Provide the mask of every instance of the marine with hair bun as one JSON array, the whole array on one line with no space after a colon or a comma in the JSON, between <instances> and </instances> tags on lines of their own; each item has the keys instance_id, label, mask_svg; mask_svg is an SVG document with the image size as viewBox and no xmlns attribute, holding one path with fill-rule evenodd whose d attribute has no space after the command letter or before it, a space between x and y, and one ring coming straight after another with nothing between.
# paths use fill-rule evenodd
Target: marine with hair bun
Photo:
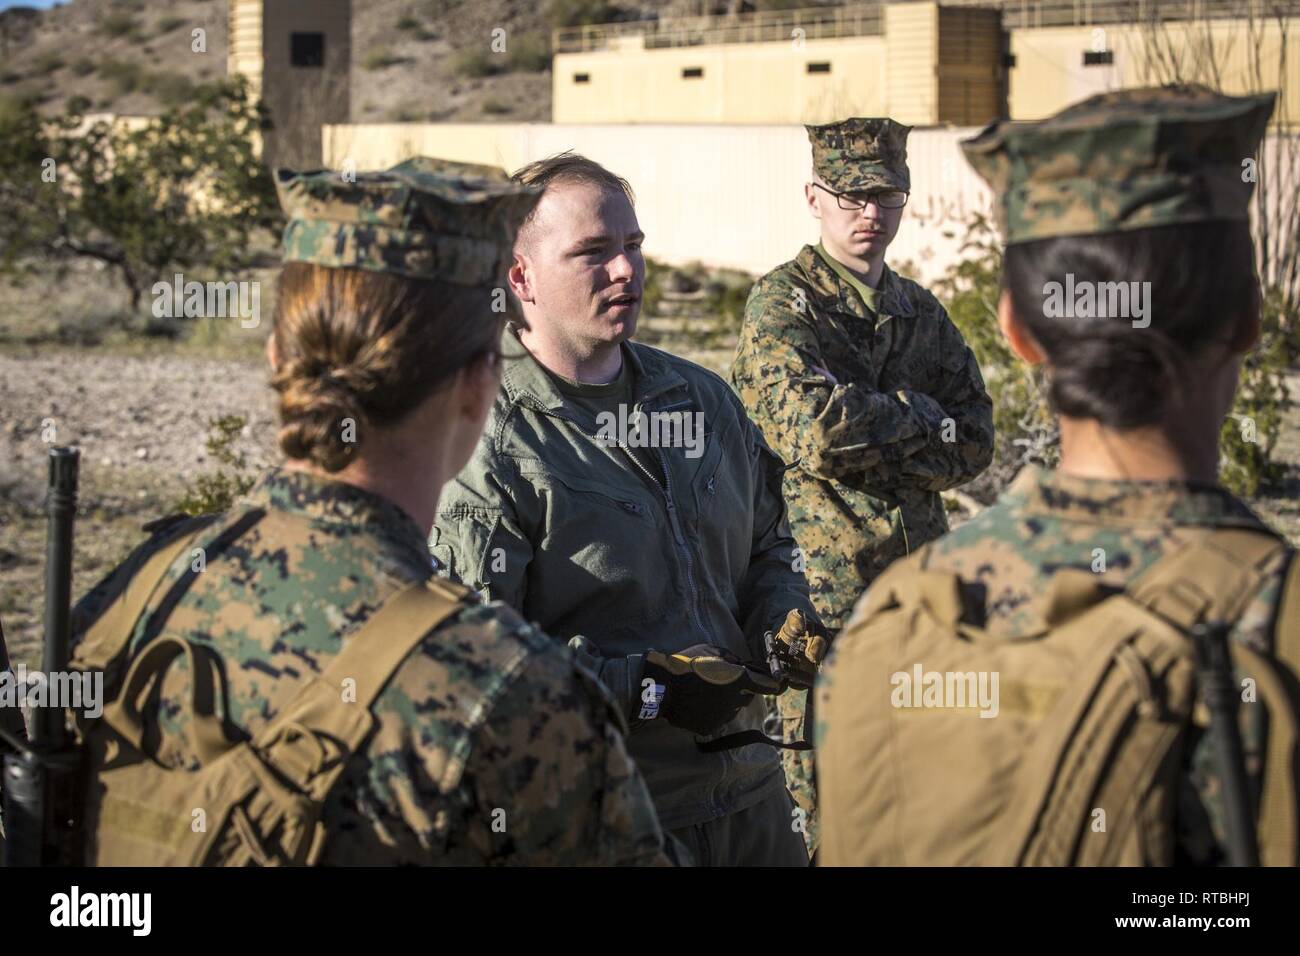
<instances>
[{"instance_id":1,"label":"marine with hair bun","mask_svg":"<svg viewBox=\"0 0 1300 956\"><path fill-rule=\"evenodd\" d=\"M665 864L664 841L647 789L623 742L625 723L601 685L567 650L502 606L438 577L426 544L441 488L469 459L499 386L505 279L516 228L538 197L494 168L417 158L390 169L345 179L333 171L277 172L277 183L288 221L273 333L268 345L286 463L268 472L225 514L161 521L149 539L80 602L75 613L76 661L105 669L109 699L168 642L219 665L221 742L204 741L187 671L167 667L140 718L148 730L139 740L167 788L202 779L215 760L245 744L289 793L267 786L208 825L229 828L199 854L190 826L174 826L175 807L116 797L115 769L94 763L88 860L104 864L149 862L488 865ZM320 816L307 830L267 825L276 802L292 804L291 823L313 802ZM90 740L113 736L123 725L106 711L106 724L88 728ZM212 807L197 796L183 806Z\"/></svg>"}]
</instances>

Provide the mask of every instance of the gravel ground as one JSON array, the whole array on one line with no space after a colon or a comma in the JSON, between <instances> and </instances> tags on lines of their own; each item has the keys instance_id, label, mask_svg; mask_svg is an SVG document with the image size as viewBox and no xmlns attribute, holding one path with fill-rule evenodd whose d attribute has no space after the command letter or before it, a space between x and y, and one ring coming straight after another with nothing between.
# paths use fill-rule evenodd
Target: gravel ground
<instances>
[{"instance_id":1,"label":"gravel ground","mask_svg":"<svg viewBox=\"0 0 1300 956\"><path fill-rule=\"evenodd\" d=\"M262 366L258 363L207 361L173 356L139 357L69 351L28 357L0 355L0 569L0 613L11 655L32 664L39 633L44 557L44 520L41 512L47 473L44 459L51 444L73 444L83 449L73 591L79 596L141 540L140 525L170 511L184 486L199 474L216 469L205 448L209 418L230 414L243 415L249 422L236 446L257 469L271 460L275 439L273 409Z\"/></svg>"},{"instance_id":2,"label":"gravel ground","mask_svg":"<svg viewBox=\"0 0 1300 956\"><path fill-rule=\"evenodd\" d=\"M209 418L230 414L244 415L248 423L235 449L246 454L250 467L260 469L276 458L272 397L261 361L218 361L171 355L137 357L90 350L64 350L52 353L0 354L0 618L13 659L35 665L39 638L45 535L42 507L46 478L45 456L51 444L78 444L83 452L73 591L79 597L141 540L140 525L172 511L181 492L198 475L217 468L205 449ZM1291 463L1290 479L1279 495L1252 500L1253 506L1300 545L1300 405L1293 401L1278 456ZM682 354L716 369L730 361L730 349ZM1300 398L1300 374L1292 375L1292 395Z\"/></svg>"}]
</instances>

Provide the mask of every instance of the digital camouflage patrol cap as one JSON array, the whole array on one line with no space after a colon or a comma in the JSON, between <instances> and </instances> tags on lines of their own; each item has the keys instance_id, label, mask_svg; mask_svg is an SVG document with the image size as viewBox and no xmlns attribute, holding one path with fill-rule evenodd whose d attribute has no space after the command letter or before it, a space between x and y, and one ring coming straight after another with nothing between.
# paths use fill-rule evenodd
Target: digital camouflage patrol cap
<instances>
[{"instance_id":1,"label":"digital camouflage patrol cap","mask_svg":"<svg viewBox=\"0 0 1300 956\"><path fill-rule=\"evenodd\" d=\"M1244 161L1255 155L1274 105L1275 94L1229 97L1198 86L1169 86L1117 91L1093 96L1037 123L996 122L961 145L969 162L993 189L998 226L1007 245L1057 236L1099 234L1168 225L1223 220L1247 220L1252 183L1247 180Z\"/></svg>"},{"instance_id":2,"label":"digital camouflage patrol cap","mask_svg":"<svg viewBox=\"0 0 1300 956\"><path fill-rule=\"evenodd\" d=\"M283 260L305 262L328 267L351 267L421 279L433 279L464 286L504 286L516 231L539 198L542 191L513 182L500 168L417 157L384 171L359 173L346 179L338 171L320 170L301 172L281 168L275 175L279 199L289 220L283 236Z\"/></svg>"},{"instance_id":3,"label":"digital camouflage patrol cap","mask_svg":"<svg viewBox=\"0 0 1300 956\"><path fill-rule=\"evenodd\" d=\"M834 190L844 192L895 189L910 191L910 177L907 165L906 141L911 128L887 118L851 118L835 123L806 127L811 144L814 171Z\"/></svg>"}]
</instances>

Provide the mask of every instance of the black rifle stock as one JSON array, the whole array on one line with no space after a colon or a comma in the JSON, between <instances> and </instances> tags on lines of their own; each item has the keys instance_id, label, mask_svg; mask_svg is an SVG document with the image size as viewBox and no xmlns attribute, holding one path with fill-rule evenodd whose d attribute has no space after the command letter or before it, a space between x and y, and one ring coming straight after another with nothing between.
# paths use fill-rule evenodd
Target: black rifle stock
<instances>
[{"instance_id":1,"label":"black rifle stock","mask_svg":"<svg viewBox=\"0 0 1300 956\"><path fill-rule=\"evenodd\" d=\"M0 761L8 754L19 752L19 748L27 743L26 727L15 697L15 706L11 707L0 705ZM0 676L11 671L11 662L5 641L2 622L0 622ZM3 828L3 785L0 779L0 828Z\"/></svg>"},{"instance_id":2,"label":"black rifle stock","mask_svg":"<svg viewBox=\"0 0 1300 956\"><path fill-rule=\"evenodd\" d=\"M15 741L17 751L4 756L3 794L6 829L5 866L32 866L73 863L73 804L80 754L68 737L64 707L49 699L46 706L32 709L30 742ZM72 544L77 492L79 450L73 448L55 448L50 451L47 508L47 542L43 678L50 690L50 676L67 670L70 637Z\"/></svg>"}]
</instances>

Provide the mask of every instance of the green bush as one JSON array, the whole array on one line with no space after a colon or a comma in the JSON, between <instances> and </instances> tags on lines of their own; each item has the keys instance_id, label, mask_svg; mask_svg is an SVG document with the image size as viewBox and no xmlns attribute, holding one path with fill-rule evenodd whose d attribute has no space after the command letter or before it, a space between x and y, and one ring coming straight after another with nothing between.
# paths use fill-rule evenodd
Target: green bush
<instances>
[{"instance_id":1,"label":"green bush","mask_svg":"<svg viewBox=\"0 0 1300 956\"><path fill-rule=\"evenodd\" d=\"M679 333L690 347L702 349L727 347L733 344L743 322L745 306L754 281L752 276L740 270L711 268L697 262L675 267L647 258L645 280L642 293L642 316L652 318L660 315L666 294L703 294L687 301L686 309L679 313L682 319Z\"/></svg>"},{"instance_id":2,"label":"green bush","mask_svg":"<svg viewBox=\"0 0 1300 956\"><path fill-rule=\"evenodd\" d=\"M395 25L395 29L402 32L415 32L421 29L421 24L419 20L408 14L399 18Z\"/></svg>"},{"instance_id":3,"label":"green bush","mask_svg":"<svg viewBox=\"0 0 1300 956\"><path fill-rule=\"evenodd\" d=\"M964 258L932 287L977 358L993 401L995 436L993 464L976 482L973 494L985 501L1001 490L1023 464L1036 463L1051 467L1059 463L1059 431L1047 400L1047 383L1041 368L1029 366L1012 353L998 327L996 311L1000 294L1001 248L987 222L981 216L972 225L962 249ZM1220 481L1237 495L1250 496L1281 478L1281 467L1272 457L1282 423L1282 412L1289 397L1285 379L1289 330L1283 320L1280 294L1265 295L1261 342L1244 360L1234 405L1220 432Z\"/></svg>"},{"instance_id":4,"label":"green bush","mask_svg":"<svg viewBox=\"0 0 1300 956\"><path fill-rule=\"evenodd\" d=\"M482 102L482 109L484 113L491 115L499 115L508 113L512 111L512 106L494 98L488 98Z\"/></svg>"},{"instance_id":5,"label":"green bush","mask_svg":"<svg viewBox=\"0 0 1300 956\"><path fill-rule=\"evenodd\" d=\"M995 435L993 462L968 491L981 501L991 501L1025 464L1056 465L1059 460L1059 431L1047 402L1047 385L1040 367L1029 366L1015 356L1001 334L997 321L997 305L1001 291L1002 248L988 221L978 216L972 224L961 249L962 258L934 285L933 292L945 304L950 317L974 353L992 398Z\"/></svg>"},{"instance_id":6,"label":"green bush","mask_svg":"<svg viewBox=\"0 0 1300 956\"><path fill-rule=\"evenodd\" d=\"M548 20L552 28L569 27L614 21L618 13L618 8L605 0L550 0Z\"/></svg>"},{"instance_id":7,"label":"green bush","mask_svg":"<svg viewBox=\"0 0 1300 956\"><path fill-rule=\"evenodd\" d=\"M103 16L99 22L99 29L108 36L114 38L120 38L134 36L137 30L137 21L130 13L123 11L114 11Z\"/></svg>"},{"instance_id":8,"label":"green bush","mask_svg":"<svg viewBox=\"0 0 1300 956\"><path fill-rule=\"evenodd\" d=\"M61 56L55 52L47 52L37 58L34 65L34 74L44 76L54 73L65 66L65 62Z\"/></svg>"},{"instance_id":9,"label":"green bush","mask_svg":"<svg viewBox=\"0 0 1300 956\"><path fill-rule=\"evenodd\" d=\"M217 470L196 477L175 504L174 509L192 515L208 514L228 510L236 499L249 490L255 482L255 475L251 473L245 455L235 450L235 444L247 421L242 415L227 415L208 420L209 432L206 442L208 452L218 464Z\"/></svg>"},{"instance_id":10,"label":"green bush","mask_svg":"<svg viewBox=\"0 0 1300 956\"><path fill-rule=\"evenodd\" d=\"M504 71L504 57L491 51L479 44L458 50L453 60L453 68L456 74L467 77L478 78L498 74Z\"/></svg>"},{"instance_id":11,"label":"green bush","mask_svg":"<svg viewBox=\"0 0 1300 956\"><path fill-rule=\"evenodd\" d=\"M91 108L92 102L89 98L83 95L78 94L67 97L65 110L70 113L83 114Z\"/></svg>"},{"instance_id":12,"label":"green bush","mask_svg":"<svg viewBox=\"0 0 1300 956\"><path fill-rule=\"evenodd\" d=\"M157 22L157 35L160 36L171 32L185 25L189 22L187 18L178 16L166 16Z\"/></svg>"},{"instance_id":13,"label":"green bush","mask_svg":"<svg viewBox=\"0 0 1300 956\"><path fill-rule=\"evenodd\" d=\"M136 92L144 86L147 80L147 71L137 63L117 60L111 60L103 63L100 68L100 75L109 82L116 96L125 96Z\"/></svg>"},{"instance_id":14,"label":"green bush","mask_svg":"<svg viewBox=\"0 0 1300 956\"><path fill-rule=\"evenodd\" d=\"M519 72L544 72L551 68L551 53L549 39L544 35L537 33L529 33L510 39L508 43L507 53L510 69Z\"/></svg>"},{"instance_id":15,"label":"green bush","mask_svg":"<svg viewBox=\"0 0 1300 956\"><path fill-rule=\"evenodd\" d=\"M1283 320L1282 297L1275 289L1265 294L1261 314L1261 339L1243 361L1234 405L1220 432L1220 481L1234 493L1253 497L1261 488L1275 485L1283 479L1284 466L1272 457L1283 424L1282 415L1289 398L1286 375L1290 357L1289 330Z\"/></svg>"},{"instance_id":16,"label":"green bush","mask_svg":"<svg viewBox=\"0 0 1300 956\"><path fill-rule=\"evenodd\" d=\"M101 122L86 126L77 114L43 120L29 105L0 124L0 155L12 161L0 163L0 195L6 196L5 215L0 217L0 273L7 274L43 260L63 264L87 256L105 263L111 275L125 283L134 314L154 278L201 267L224 275L248 267L251 236L282 221L269 171L256 159L256 135L267 119L264 110L250 98L246 78L237 76L227 81L196 87L186 103L132 128ZM48 157L54 159L61 175L51 182L33 182L29 171Z\"/></svg>"},{"instance_id":17,"label":"green bush","mask_svg":"<svg viewBox=\"0 0 1300 956\"><path fill-rule=\"evenodd\" d=\"M707 309L717 320L713 335L715 341L726 341L739 334L743 322L745 309L754 279L747 274L734 270L720 270L705 285Z\"/></svg>"},{"instance_id":18,"label":"green bush","mask_svg":"<svg viewBox=\"0 0 1300 956\"><path fill-rule=\"evenodd\" d=\"M97 68L95 63L87 58L80 58L71 65L71 70L76 76L83 77L91 74L95 72Z\"/></svg>"},{"instance_id":19,"label":"green bush","mask_svg":"<svg viewBox=\"0 0 1300 956\"><path fill-rule=\"evenodd\" d=\"M195 85L185 74L169 73L155 73L148 76L145 84L147 91L157 97L164 106L171 107L181 106L193 96Z\"/></svg>"},{"instance_id":20,"label":"green bush","mask_svg":"<svg viewBox=\"0 0 1300 956\"><path fill-rule=\"evenodd\" d=\"M643 287L641 315L645 317L652 317L658 314L665 286L665 280L672 267L646 256L646 275Z\"/></svg>"},{"instance_id":21,"label":"green bush","mask_svg":"<svg viewBox=\"0 0 1300 956\"><path fill-rule=\"evenodd\" d=\"M386 47L378 47L369 51L363 59L363 67L370 71L381 70L402 62L402 58L395 55Z\"/></svg>"}]
</instances>

